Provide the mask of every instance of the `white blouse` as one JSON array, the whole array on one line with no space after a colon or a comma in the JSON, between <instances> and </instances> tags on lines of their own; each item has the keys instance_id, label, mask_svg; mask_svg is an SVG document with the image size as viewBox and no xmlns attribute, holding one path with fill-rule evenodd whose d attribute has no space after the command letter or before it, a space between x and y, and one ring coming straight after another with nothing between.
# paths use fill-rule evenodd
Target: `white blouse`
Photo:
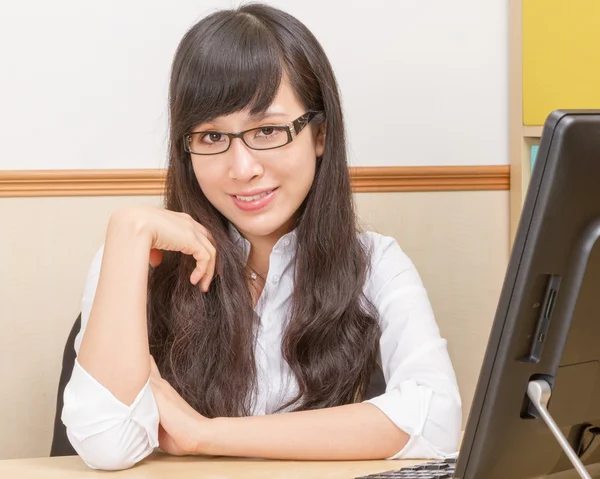
<instances>
[{"instance_id":1,"label":"white blouse","mask_svg":"<svg viewBox=\"0 0 600 479\"><path fill-rule=\"evenodd\" d=\"M389 459L404 458L441 458L456 455L462 422L461 401L454 371L447 350L446 340L441 338L427 294L414 264L401 249L394 238L367 231L359 236L362 241L369 241L373 248L371 271L364 286L365 295L376 307L381 318L380 359L386 383L386 393L367 401L376 406L411 437L405 447ZM130 467L150 454L158 445L159 412L148 380L130 407L119 401L76 362L72 376L65 390L62 417L70 441L76 451L90 467L98 469L122 469ZM281 237L272 250L266 284L255 309L260 319L256 352L258 390L253 399L253 415L271 414L297 393L297 382L281 355L282 324L288 313L288 300L293 290L293 260L297 236L293 231ZM75 341L75 348L78 352L92 306L99 278L103 246L94 257L87 277L82 300L82 328ZM233 240L243 248L247 257L250 250L250 243L232 226L229 230Z\"/></svg>"}]
</instances>

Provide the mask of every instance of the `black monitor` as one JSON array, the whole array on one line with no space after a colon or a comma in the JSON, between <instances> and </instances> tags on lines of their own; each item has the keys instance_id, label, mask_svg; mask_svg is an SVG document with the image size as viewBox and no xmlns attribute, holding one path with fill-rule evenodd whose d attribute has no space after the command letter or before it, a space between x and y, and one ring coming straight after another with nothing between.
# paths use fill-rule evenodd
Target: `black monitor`
<instances>
[{"instance_id":1,"label":"black monitor","mask_svg":"<svg viewBox=\"0 0 600 479\"><path fill-rule=\"evenodd\" d=\"M541 387L549 386L548 411L571 448L586 466L600 463L600 246L597 241L600 234L600 110L565 110L553 112L546 121L523 207L500 297L456 465L454 477L464 479L522 479L537 478L561 471L578 471L527 394L541 394Z\"/></svg>"}]
</instances>

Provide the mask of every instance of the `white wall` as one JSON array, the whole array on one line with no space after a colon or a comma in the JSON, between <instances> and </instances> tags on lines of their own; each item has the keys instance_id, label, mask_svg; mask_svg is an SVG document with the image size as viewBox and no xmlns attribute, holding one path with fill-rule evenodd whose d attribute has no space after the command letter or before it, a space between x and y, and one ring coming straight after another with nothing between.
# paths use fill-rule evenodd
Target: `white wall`
<instances>
[{"instance_id":1,"label":"white wall","mask_svg":"<svg viewBox=\"0 0 600 479\"><path fill-rule=\"evenodd\" d=\"M218 8L237 6L240 0L105 0L98 2L75 0L30 0L23 2L0 0L0 169L156 168L165 166L168 75L174 50L185 31L200 18ZM347 121L351 163L356 166L508 164L508 24L506 0L344 0L272 0L268 2L295 15L313 31L329 55L341 87Z\"/></svg>"}]
</instances>

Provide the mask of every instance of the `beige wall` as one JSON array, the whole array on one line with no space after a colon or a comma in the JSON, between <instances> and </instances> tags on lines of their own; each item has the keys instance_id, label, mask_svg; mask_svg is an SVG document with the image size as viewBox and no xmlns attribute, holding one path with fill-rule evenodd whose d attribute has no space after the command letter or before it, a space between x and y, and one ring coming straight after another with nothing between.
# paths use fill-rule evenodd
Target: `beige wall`
<instances>
[{"instance_id":1,"label":"beige wall","mask_svg":"<svg viewBox=\"0 0 600 479\"><path fill-rule=\"evenodd\" d=\"M54 416L56 391L65 339L79 311L79 301L89 261L102 241L110 212L125 204L137 202L159 203L157 197L84 197L80 198L0 198L0 459L48 455ZM372 230L394 236L417 265L430 295L442 333L449 341L449 348L459 379L466 420L508 258L509 191L476 191L470 192L386 193L357 193L358 212Z\"/></svg>"}]
</instances>

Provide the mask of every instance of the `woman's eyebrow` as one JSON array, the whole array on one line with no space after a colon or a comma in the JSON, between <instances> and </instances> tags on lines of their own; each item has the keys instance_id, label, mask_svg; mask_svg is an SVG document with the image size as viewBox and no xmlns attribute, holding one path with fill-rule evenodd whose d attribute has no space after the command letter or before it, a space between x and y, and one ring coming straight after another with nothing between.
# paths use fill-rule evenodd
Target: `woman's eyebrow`
<instances>
[{"instance_id":1,"label":"woman's eyebrow","mask_svg":"<svg viewBox=\"0 0 600 479\"><path fill-rule=\"evenodd\" d=\"M254 121L263 120L268 118L277 117L285 117L289 116L286 113L278 111L267 111L265 112L259 113L255 115L251 115L252 120Z\"/></svg>"},{"instance_id":2,"label":"woman's eyebrow","mask_svg":"<svg viewBox=\"0 0 600 479\"><path fill-rule=\"evenodd\" d=\"M275 117L287 118L288 116L287 114L281 111L265 111L267 112L258 113L254 115L250 115L251 122L255 122L264 120L270 118L277 118ZM194 131L219 130L215 123L211 121L206 122L199 125L201 126L195 128Z\"/></svg>"}]
</instances>

